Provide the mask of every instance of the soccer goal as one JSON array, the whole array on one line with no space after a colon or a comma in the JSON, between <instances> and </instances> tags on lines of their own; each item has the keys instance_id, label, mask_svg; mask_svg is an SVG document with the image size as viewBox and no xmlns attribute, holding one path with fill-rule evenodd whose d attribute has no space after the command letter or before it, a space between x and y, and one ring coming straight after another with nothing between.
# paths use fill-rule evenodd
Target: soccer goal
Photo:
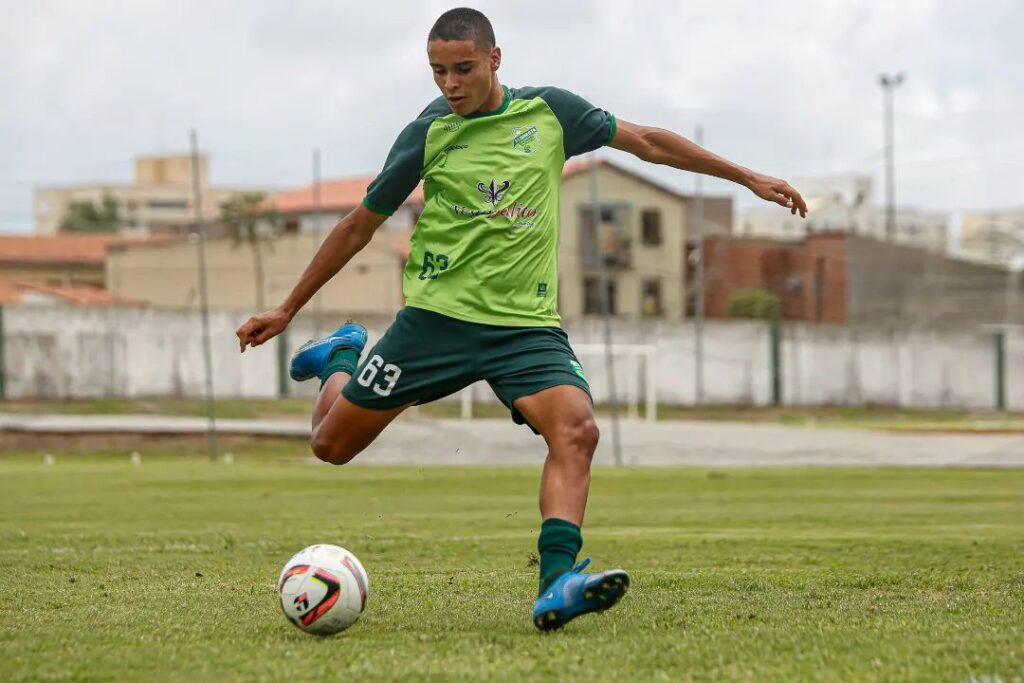
<instances>
[{"instance_id":1,"label":"soccer goal","mask_svg":"<svg viewBox=\"0 0 1024 683\"><path fill-rule=\"evenodd\" d=\"M630 419L639 419L641 401L643 405L644 419L648 422L655 422L657 413L657 354L655 345L633 344L613 344L611 348L616 382L617 403L625 408L624 415ZM610 404L610 389L607 382L606 347L602 344L574 344L573 349L585 368L596 402ZM462 419L471 419L473 415L474 393L472 385L460 392L461 415Z\"/></svg>"},{"instance_id":2,"label":"soccer goal","mask_svg":"<svg viewBox=\"0 0 1024 683\"><path fill-rule=\"evenodd\" d=\"M617 403L625 408L625 415L630 419L639 419L641 400L644 405L644 417L647 422L655 422L657 413L657 346L646 344L611 344L611 353L616 383ZM584 367L590 379L595 401L607 404L611 402L610 389L607 382L608 374L605 344L573 344L573 348Z\"/></svg>"}]
</instances>

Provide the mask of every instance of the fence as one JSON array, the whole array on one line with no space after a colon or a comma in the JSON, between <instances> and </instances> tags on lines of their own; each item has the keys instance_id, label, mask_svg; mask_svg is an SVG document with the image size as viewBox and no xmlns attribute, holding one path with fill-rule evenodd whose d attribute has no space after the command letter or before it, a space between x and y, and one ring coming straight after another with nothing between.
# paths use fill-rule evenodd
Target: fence
<instances>
[{"instance_id":1,"label":"fence","mask_svg":"<svg viewBox=\"0 0 1024 683\"><path fill-rule=\"evenodd\" d=\"M1020 328L946 331L920 329L887 330L804 324L786 325L774 336L770 325L757 322L709 322L705 324L704 392L707 403L768 405L774 403L851 405L880 404L908 407L1024 410L1024 332ZM204 388L200 326L197 314L150 309L41 307L19 306L0 310L0 341L3 357L0 389L6 398L78 398L104 396L203 396ZM221 397L271 398L283 395L313 395L317 383L294 384L282 369L292 348L330 326L298 317L280 346L276 341L240 355L234 331L246 315L236 311L211 312L216 394ZM691 323L614 320L614 343L651 346L655 353L654 398L660 404L694 404L694 329ZM643 363L619 362L615 373L620 390L649 396L648 376ZM583 346L603 343L600 320L584 319L564 325L573 343ZM581 357L597 401L607 399L607 373L599 355ZM385 330L389 320L369 321L371 345ZM488 390L473 389L475 401L495 400Z\"/></svg>"}]
</instances>

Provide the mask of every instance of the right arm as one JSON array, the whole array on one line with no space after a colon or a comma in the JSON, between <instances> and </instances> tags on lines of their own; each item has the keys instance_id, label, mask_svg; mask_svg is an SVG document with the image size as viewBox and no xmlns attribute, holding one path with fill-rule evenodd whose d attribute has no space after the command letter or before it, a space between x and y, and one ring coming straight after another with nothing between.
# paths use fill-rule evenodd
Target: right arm
<instances>
[{"instance_id":1,"label":"right arm","mask_svg":"<svg viewBox=\"0 0 1024 683\"><path fill-rule=\"evenodd\" d=\"M237 330L241 351L244 352L247 346L255 347L269 340L284 330L292 319L314 294L347 264L353 256L366 246L379 226L386 220L387 216L371 211L361 204L355 210L345 216L331 231L285 301L276 308L253 316Z\"/></svg>"}]
</instances>

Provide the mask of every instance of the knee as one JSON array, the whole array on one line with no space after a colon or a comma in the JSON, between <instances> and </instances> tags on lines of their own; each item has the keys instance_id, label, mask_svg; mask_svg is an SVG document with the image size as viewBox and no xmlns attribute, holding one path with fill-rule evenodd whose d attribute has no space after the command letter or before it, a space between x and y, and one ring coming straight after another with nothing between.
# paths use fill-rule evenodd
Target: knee
<instances>
[{"instance_id":1,"label":"knee","mask_svg":"<svg viewBox=\"0 0 1024 683\"><path fill-rule=\"evenodd\" d=\"M593 416L588 416L568 423L560 432L559 438L568 451L575 455L591 459L599 441L599 429Z\"/></svg>"},{"instance_id":2,"label":"knee","mask_svg":"<svg viewBox=\"0 0 1024 683\"><path fill-rule=\"evenodd\" d=\"M343 465L349 462L358 454L360 449L355 449L343 439L331 439L314 432L311 442L312 451L318 459L324 462L335 465Z\"/></svg>"}]
</instances>

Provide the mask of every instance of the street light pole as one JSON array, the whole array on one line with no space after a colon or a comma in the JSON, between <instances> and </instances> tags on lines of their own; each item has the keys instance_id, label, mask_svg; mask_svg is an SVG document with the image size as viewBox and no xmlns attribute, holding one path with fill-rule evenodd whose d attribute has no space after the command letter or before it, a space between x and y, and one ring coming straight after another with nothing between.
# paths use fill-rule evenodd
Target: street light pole
<instances>
[{"instance_id":1,"label":"street light pole","mask_svg":"<svg viewBox=\"0 0 1024 683\"><path fill-rule=\"evenodd\" d=\"M699 406L704 404L704 325L705 319L704 288L705 270L704 237L704 217L702 175L698 172L695 176L695 206L693 231L694 245L694 254L696 258L694 284L694 323L695 343L694 347L695 381L695 404ZM699 146L703 146L703 128L699 124L696 129L694 142Z\"/></svg>"},{"instance_id":2,"label":"street light pole","mask_svg":"<svg viewBox=\"0 0 1024 683\"><path fill-rule=\"evenodd\" d=\"M905 81L905 74L900 72L892 76L885 74L880 75L879 82L883 89L884 109L884 126L886 165L886 214L885 229L886 239L890 241L894 240L896 231L895 200L893 108L893 94L895 89Z\"/></svg>"}]
</instances>

